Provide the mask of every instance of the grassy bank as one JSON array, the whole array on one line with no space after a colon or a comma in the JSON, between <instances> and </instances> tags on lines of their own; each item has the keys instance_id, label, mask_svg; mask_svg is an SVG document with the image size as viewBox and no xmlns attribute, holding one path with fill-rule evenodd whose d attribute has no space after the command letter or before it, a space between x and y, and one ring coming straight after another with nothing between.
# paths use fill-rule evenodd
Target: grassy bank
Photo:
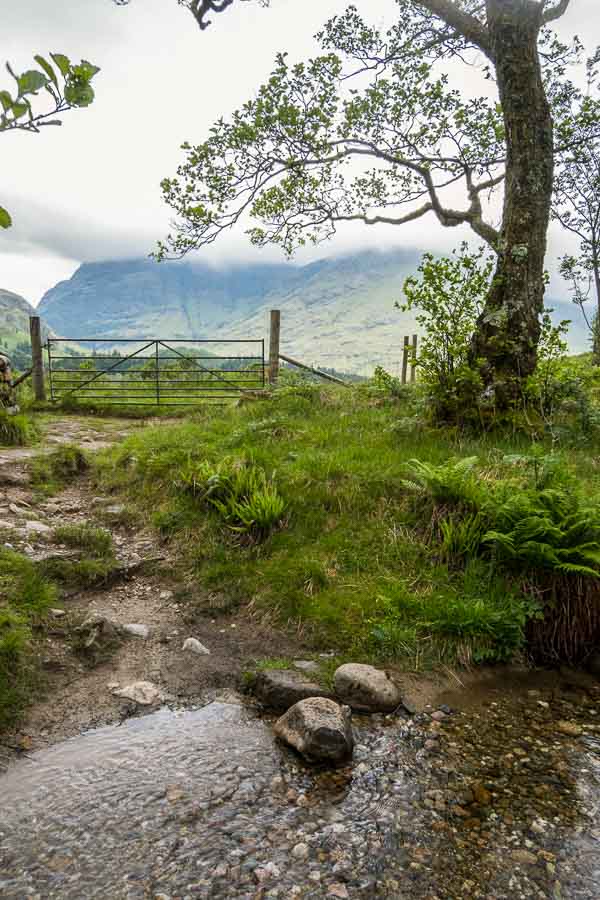
<instances>
[{"instance_id":1,"label":"grassy bank","mask_svg":"<svg viewBox=\"0 0 600 900\"><path fill-rule=\"evenodd\" d=\"M595 585L594 558L600 537L588 520L600 491L600 471L591 450L552 450L522 434L471 438L452 429L434 430L423 424L406 399L392 400L367 387L337 390L309 386L277 391L274 398L231 408L198 412L186 424L147 428L101 457L96 474L101 484L125 493L177 547L184 562L200 585L305 631L319 647L334 647L344 654L383 660L401 660L417 666L444 661L504 660L525 649L527 632L545 609L561 578L584 584L586 601ZM529 553L519 554L519 522L545 521L546 534L528 535ZM548 490L571 499L574 508L548 512L539 493ZM513 497L523 498L523 509L509 509ZM580 517L578 539L566 532Z\"/></svg>"},{"instance_id":2,"label":"grassy bank","mask_svg":"<svg viewBox=\"0 0 600 900\"><path fill-rule=\"evenodd\" d=\"M0 732L15 722L38 680L38 672L34 650L34 633L44 622L49 608L56 603L57 589L51 582L42 576L35 565L26 558L0 545Z\"/></svg>"}]
</instances>

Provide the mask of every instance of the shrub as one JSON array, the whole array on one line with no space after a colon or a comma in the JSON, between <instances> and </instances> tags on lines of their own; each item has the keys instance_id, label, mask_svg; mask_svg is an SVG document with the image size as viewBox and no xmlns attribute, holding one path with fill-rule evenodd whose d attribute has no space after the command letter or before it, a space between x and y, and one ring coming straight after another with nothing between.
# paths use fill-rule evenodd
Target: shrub
<instances>
[{"instance_id":1,"label":"shrub","mask_svg":"<svg viewBox=\"0 0 600 900\"><path fill-rule=\"evenodd\" d=\"M436 259L431 253L425 253L419 268L420 278L410 277L404 283L405 304L398 304L403 311L417 309L416 320L423 330L420 353L415 362L431 399L433 416L440 421L453 421L464 412L464 397L469 393L475 399L481 386L479 374L470 364L469 355L472 338L478 317L481 313L494 268L494 259L482 247L475 253L470 253L467 243L463 242L459 251L454 251L453 256Z\"/></svg>"}]
</instances>

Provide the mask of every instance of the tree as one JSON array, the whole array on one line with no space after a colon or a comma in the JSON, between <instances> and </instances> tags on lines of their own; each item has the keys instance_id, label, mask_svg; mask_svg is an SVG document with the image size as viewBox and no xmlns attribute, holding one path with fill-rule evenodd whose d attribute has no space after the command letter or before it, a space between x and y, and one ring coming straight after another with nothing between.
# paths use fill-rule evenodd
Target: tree
<instances>
[{"instance_id":1,"label":"tree","mask_svg":"<svg viewBox=\"0 0 600 900\"><path fill-rule=\"evenodd\" d=\"M535 370L544 290L544 261L554 170L553 121L544 83L553 67L560 68L570 53L547 28L566 12L569 0L399 0L398 22L384 34L365 23L354 6L328 22L320 36L323 54L305 64L291 66L282 54L267 84L227 122L219 120L204 143L184 146L187 156L176 177L163 180L163 196L179 217L176 229L159 247L158 256L181 255L209 244L248 214L261 222L248 232L255 245L278 243L289 253L304 242L330 238L339 222L405 224L431 214L446 228L466 224L497 253L496 270L471 347L471 360L480 368L486 395L503 408L520 394L523 380ZM496 80L499 102L483 97L467 98L451 86L444 66L448 60L482 64L487 77ZM500 228L484 216L484 197L504 182L504 202ZM219 12L230 4L202 3L196 12ZM450 201L448 191L462 189L462 205Z\"/></svg>"},{"instance_id":2,"label":"tree","mask_svg":"<svg viewBox=\"0 0 600 900\"><path fill-rule=\"evenodd\" d=\"M52 52L50 56L54 66L47 59L40 55L33 57L40 68L28 70L19 75L14 72L10 64L6 64L7 70L16 83L16 90L13 96L8 90L0 90L0 133L17 130L38 133L43 126L60 126L63 122L55 117L73 108L85 107L93 103L94 93L91 82L99 68L83 59L79 64L72 64L66 55ZM41 90L50 100L49 108L34 110L31 98L39 96ZM7 210L0 206L0 227L7 228L13 223Z\"/></svg>"},{"instance_id":3,"label":"tree","mask_svg":"<svg viewBox=\"0 0 600 900\"><path fill-rule=\"evenodd\" d=\"M600 116L600 101L596 95L599 80L600 50L586 61L587 89L584 94L572 84L567 92L568 100L568 113L558 127L563 142L571 148L559 161L554 184L553 218L579 239L578 255L564 255L561 260L561 273L570 285L573 300L580 308L591 333L593 362L600 366L600 141L596 132L596 124ZM584 304L591 298L595 299L595 311L588 317Z\"/></svg>"}]
</instances>

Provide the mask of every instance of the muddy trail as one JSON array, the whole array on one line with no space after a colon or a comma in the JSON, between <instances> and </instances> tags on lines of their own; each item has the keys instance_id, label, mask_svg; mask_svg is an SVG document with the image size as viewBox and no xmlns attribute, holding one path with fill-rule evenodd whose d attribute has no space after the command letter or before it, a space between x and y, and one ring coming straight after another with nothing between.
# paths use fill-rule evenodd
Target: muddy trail
<instances>
[{"instance_id":1,"label":"muddy trail","mask_svg":"<svg viewBox=\"0 0 600 900\"><path fill-rule=\"evenodd\" d=\"M0 525L3 543L35 560L71 559L74 552L53 534L61 526L92 525L111 532L115 561L107 577L91 588L65 588L39 649L43 674L42 696L32 705L18 731L0 745L0 755L6 759L14 749L36 749L99 725L114 722L145 711L139 704L115 695L117 691L141 680L153 684L157 692L156 702L206 702L237 685L246 669L265 655L265 646L273 656L300 654L299 644L243 613L224 614L222 598L199 591L155 531L134 520L116 499L98 492L87 475L75 477L70 485L45 500L28 482L28 465L33 457L69 443L91 451L104 449L127 436L137 425L121 420L70 418L51 421L40 447L0 450ZM95 615L119 626L143 626L122 635L114 647L108 641L105 653L101 635L97 645L82 653L82 644L93 635L93 628L79 635L78 626ZM182 648L188 637L199 641L211 653L202 655Z\"/></svg>"},{"instance_id":2,"label":"muddy trail","mask_svg":"<svg viewBox=\"0 0 600 900\"><path fill-rule=\"evenodd\" d=\"M154 532L128 520L113 498L99 494L85 476L46 501L36 496L17 457L0 464L0 520L11 522L11 543L34 558L67 552L51 535L57 525L90 522L110 529L116 552L116 578L92 590L70 592L42 649L47 693L30 711L6 756L7 770L0 778L0 897L10 900L156 900L298 898L460 900L464 898L598 900L600 879L600 682L580 673L505 669L438 679L401 678L407 708L390 715L354 716L355 749L352 761L336 769L309 766L273 738L272 720L235 691L242 670L265 655L300 656L308 650L242 612L235 615L219 610L219 598L200 595ZM91 667L72 644L72 628L93 611L124 625L147 625L147 637L130 634L108 658ZM99 448L125 436L123 422L53 424L47 435ZM114 694L119 688L140 679L157 687L155 706L143 707ZM201 641L211 653L199 655L182 650L189 636Z\"/></svg>"}]
</instances>

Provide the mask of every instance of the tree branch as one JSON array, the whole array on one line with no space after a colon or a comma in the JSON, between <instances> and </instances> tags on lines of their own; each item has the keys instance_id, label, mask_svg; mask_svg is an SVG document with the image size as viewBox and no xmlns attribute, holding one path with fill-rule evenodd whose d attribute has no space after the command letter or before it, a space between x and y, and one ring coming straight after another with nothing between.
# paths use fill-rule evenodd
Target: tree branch
<instances>
[{"instance_id":1,"label":"tree branch","mask_svg":"<svg viewBox=\"0 0 600 900\"><path fill-rule=\"evenodd\" d=\"M542 16L542 23L545 25L562 17L567 10L570 4L570 0L559 0L557 5L546 10L544 12Z\"/></svg>"},{"instance_id":2,"label":"tree branch","mask_svg":"<svg viewBox=\"0 0 600 900\"><path fill-rule=\"evenodd\" d=\"M487 27L474 16L459 8L453 0L415 0L416 4L442 19L445 23L478 47L491 59L493 55Z\"/></svg>"}]
</instances>

